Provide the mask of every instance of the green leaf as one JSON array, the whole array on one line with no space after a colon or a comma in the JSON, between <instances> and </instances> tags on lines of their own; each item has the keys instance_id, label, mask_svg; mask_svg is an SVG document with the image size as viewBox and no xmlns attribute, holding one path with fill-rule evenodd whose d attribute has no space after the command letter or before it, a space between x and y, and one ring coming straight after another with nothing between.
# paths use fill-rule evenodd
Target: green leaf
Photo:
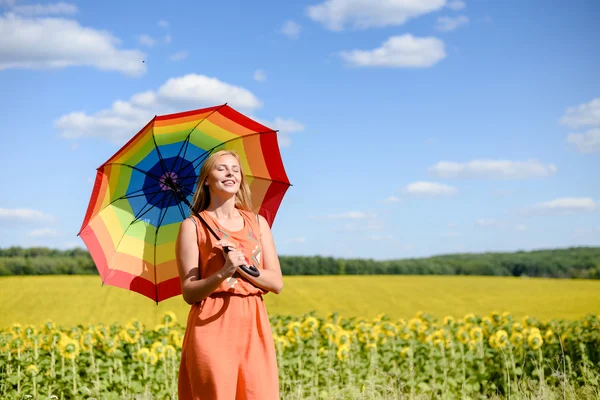
<instances>
[{"instance_id":1,"label":"green leaf","mask_svg":"<svg viewBox=\"0 0 600 400\"><path fill-rule=\"evenodd\" d=\"M431 386L424 382L421 382L417 385L422 391L427 392L431 391Z\"/></svg>"}]
</instances>

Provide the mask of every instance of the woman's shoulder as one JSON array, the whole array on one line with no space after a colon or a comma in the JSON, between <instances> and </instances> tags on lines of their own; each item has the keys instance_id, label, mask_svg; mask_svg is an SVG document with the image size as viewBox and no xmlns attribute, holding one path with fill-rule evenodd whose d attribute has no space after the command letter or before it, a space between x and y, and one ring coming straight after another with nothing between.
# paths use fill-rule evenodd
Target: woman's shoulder
<instances>
[{"instance_id":1,"label":"woman's shoulder","mask_svg":"<svg viewBox=\"0 0 600 400\"><path fill-rule=\"evenodd\" d=\"M201 240L204 236L203 229L199 229L202 225L198 217L192 214L186 218L181 222L180 229L181 232L185 232L189 235L193 233L197 240Z\"/></svg>"},{"instance_id":2,"label":"woman's shoulder","mask_svg":"<svg viewBox=\"0 0 600 400\"><path fill-rule=\"evenodd\" d=\"M251 211L246 210L242 209L237 209L244 218L249 220L254 223L258 223L261 216L258 214Z\"/></svg>"}]
</instances>

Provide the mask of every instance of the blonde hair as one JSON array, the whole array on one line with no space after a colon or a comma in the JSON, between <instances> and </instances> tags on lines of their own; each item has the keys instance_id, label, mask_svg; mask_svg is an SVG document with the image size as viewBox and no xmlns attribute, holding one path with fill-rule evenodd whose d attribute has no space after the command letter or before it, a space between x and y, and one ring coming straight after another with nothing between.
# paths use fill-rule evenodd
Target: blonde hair
<instances>
[{"instance_id":1,"label":"blonde hair","mask_svg":"<svg viewBox=\"0 0 600 400\"><path fill-rule=\"evenodd\" d=\"M199 213L207 208L210 204L210 191L208 186L204 184L209 174L215 166L218 158L225 155L230 155L236 158L240 167L241 180L239 189L236 195L235 206L236 208L252 212L251 203L251 193L243 171L240 158L234 150L220 150L210 155L207 160L205 160L201 168L197 183L196 190L193 197L192 206L192 210L193 210Z\"/></svg>"}]
</instances>

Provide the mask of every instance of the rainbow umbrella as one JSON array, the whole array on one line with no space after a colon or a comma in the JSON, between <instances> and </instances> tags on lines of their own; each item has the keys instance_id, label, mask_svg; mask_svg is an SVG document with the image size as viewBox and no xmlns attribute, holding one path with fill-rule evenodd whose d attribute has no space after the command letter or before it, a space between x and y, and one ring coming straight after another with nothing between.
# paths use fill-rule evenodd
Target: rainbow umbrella
<instances>
[{"instance_id":1,"label":"rainbow umbrella","mask_svg":"<svg viewBox=\"0 0 600 400\"><path fill-rule=\"evenodd\" d=\"M240 157L252 195L253 211L262 215L271 227L281 202L290 185L281 158L276 132L225 105L155 117L138 133L107 161L98 168L95 182L90 201L79 235L87 247L104 284L132 290L159 302L182 293L175 256L175 244L181 222L189 216L192 199L201 166L211 153L224 149L235 150Z\"/></svg>"}]
</instances>

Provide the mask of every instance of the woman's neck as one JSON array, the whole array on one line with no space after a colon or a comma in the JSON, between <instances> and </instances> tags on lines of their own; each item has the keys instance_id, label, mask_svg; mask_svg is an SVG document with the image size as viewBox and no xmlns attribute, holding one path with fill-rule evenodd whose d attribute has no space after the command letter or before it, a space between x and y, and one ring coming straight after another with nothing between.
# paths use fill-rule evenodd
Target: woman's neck
<instances>
[{"instance_id":1,"label":"woman's neck","mask_svg":"<svg viewBox=\"0 0 600 400\"><path fill-rule=\"evenodd\" d=\"M227 219L239 216L239 212L235 206L235 202L236 198L235 196L225 199L215 198L217 197L211 197L211 201L209 205L206 210L210 214L220 219Z\"/></svg>"}]
</instances>

